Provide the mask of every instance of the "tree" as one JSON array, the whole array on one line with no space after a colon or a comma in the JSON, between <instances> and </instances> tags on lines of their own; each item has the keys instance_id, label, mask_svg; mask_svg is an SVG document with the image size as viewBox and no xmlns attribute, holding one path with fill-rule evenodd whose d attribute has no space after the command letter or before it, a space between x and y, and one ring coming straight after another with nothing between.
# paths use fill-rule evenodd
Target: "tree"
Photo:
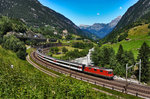
<instances>
[{"instance_id":1,"label":"tree","mask_svg":"<svg viewBox=\"0 0 150 99\"><path fill-rule=\"evenodd\" d=\"M124 56L124 64L127 64L128 62L128 65L133 65L135 63L134 54L133 55L132 51L125 51L124 54L125 58Z\"/></svg>"},{"instance_id":2,"label":"tree","mask_svg":"<svg viewBox=\"0 0 150 99\"><path fill-rule=\"evenodd\" d=\"M92 61L93 61L95 65L99 65L104 67L113 68L109 66L111 65L109 64L113 64L113 60L115 60L115 53L113 49L114 48L108 47L104 47L102 48L96 47L94 51L93 53L92 51Z\"/></svg>"},{"instance_id":3,"label":"tree","mask_svg":"<svg viewBox=\"0 0 150 99\"><path fill-rule=\"evenodd\" d=\"M141 58L141 81L146 82L148 82L150 79L150 64L149 60L150 56L150 47L147 45L148 44L144 42L139 51L138 58L136 59L140 60Z\"/></svg>"},{"instance_id":4,"label":"tree","mask_svg":"<svg viewBox=\"0 0 150 99\"><path fill-rule=\"evenodd\" d=\"M4 36L3 38L2 47L6 49L13 50L11 51L17 52L17 56L22 59L25 59L26 53L26 48L24 42L22 42L14 36L12 35L10 36Z\"/></svg>"},{"instance_id":5,"label":"tree","mask_svg":"<svg viewBox=\"0 0 150 99\"><path fill-rule=\"evenodd\" d=\"M51 50L50 51L54 54L55 54L59 52L59 48L57 47L53 47L49 49Z\"/></svg>"},{"instance_id":6,"label":"tree","mask_svg":"<svg viewBox=\"0 0 150 99\"><path fill-rule=\"evenodd\" d=\"M17 57L19 57L21 59L25 60L26 54L24 51L20 50L17 52Z\"/></svg>"},{"instance_id":7,"label":"tree","mask_svg":"<svg viewBox=\"0 0 150 99\"><path fill-rule=\"evenodd\" d=\"M122 45L120 44L116 57L116 58L118 62L122 62L123 58L123 55L124 51Z\"/></svg>"},{"instance_id":8,"label":"tree","mask_svg":"<svg viewBox=\"0 0 150 99\"><path fill-rule=\"evenodd\" d=\"M66 53L68 51L65 46L64 48L63 46L62 51L64 53Z\"/></svg>"},{"instance_id":9,"label":"tree","mask_svg":"<svg viewBox=\"0 0 150 99\"><path fill-rule=\"evenodd\" d=\"M0 33L0 45L2 43L3 39L2 35Z\"/></svg>"},{"instance_id":10,"label":"tree","mask_svg":"<svg viewBox=\"0 0 150 99\"><path fill-rule=\"evenodd\" d=\"M148 32L149 37L150 36L150 32Z\"/></svg>"},{"instance_id":11,"label":"tree","mask_svg":"<svg viewBox=\"0 0 150 99\"><path fill-rule=\"evenodd\" d=\"M99 47L95 47L93 52L91 53L92 55L91 56L92 60L94 63L94 65L98 65L99 63L100 57L98 53L100 53L100 51Z\"/></svg>"},{"instance_id":12,"label":"tree","mask_svg":"<svg viewBox=\"0 0 150 99\"><path fill-rule=\"evenodd\" d=\"M119 36L118 41L119 42L123 40L128 36L128 32L125 32L125 33Z\"/></svg>"},{"instance_id":13,"label":"tree","mask_svg":"<svg viewBox=\"0 0 150 99\"><path fill-rule=\"evenodd\" d=\"M99 58L99 64L100 66L110 68L110 63L112 58L113 60L112 56L113 58L115 56L115 52L114 52L113 48L109 47L102 47L104 48L100 48L100 53L98 53L99 55L98 54Z\"/></svg>"},{"instance_id":14,"label":"tree","mask_svg":"<svg viewBox=\"0 0 150 99\"><path fill-rule=\"evenodd\" d=\"M149 30L150 28L150 23L148 26Z\"/></svg>"},{"instance_id":15,"label":"tree","mask_svg":"<svg viewBox=\"0 0 150 99\"><path fill-rule=\"evenodd\" d=\"M71 40L73 38L71 34L70 34L66 36L66 40Z\"/></svg>"},{"instance_id":16,"label":"tree","mask_svg":"<svg viewBox=\"0 0 150 99\"><path fill-rule=\"evenodd\" d=\"M127 62L129 66L130 65L133 65L135 63L134 54L133 55L132 51L124 51L122 45L120 45L116 56L116 60L117 62L116 61L117 67L118 68L114 68L115 72L119 75L121 76L125 76L125 75L126 71L125 73L126 67ZM129 74L131 75L132 72L130 70Z\"/></svg>"},{"instance_id":17,"label":"tree","mask_svg":"<svg viewBox=\"0 0 150 99\"><path fill-rule=\"evenodd\" d=\"M57 47L55 47L55 53L58 53L59 52L59 48Z\"/></svg>"}]
</instances>

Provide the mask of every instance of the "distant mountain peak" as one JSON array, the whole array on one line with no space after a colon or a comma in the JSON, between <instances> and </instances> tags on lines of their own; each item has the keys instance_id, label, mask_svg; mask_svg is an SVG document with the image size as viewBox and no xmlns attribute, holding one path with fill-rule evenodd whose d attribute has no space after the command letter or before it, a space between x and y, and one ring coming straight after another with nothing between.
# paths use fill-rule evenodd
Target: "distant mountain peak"
<instances>
[{"instance_id":1,"label":"distant mountain peak","mask_svg":"<svg viewBox=\"0 0 150 99\"><path fill-rule=\"evenodd\" d=\"M122 16L119 16L113 20L109 23L105 24L107 23L94 23L94 24L90 26L91 25L82 25L78 26L80 27L80 29L88 31L100 38L102 38L106 36L106 35L110 33L120 20Z\"/></svg>"},{"instance_id":2,"label":"distant mountain peak","mask_svg":"<svg viewBox=\"0 0 150 99\"><path fill-rule=\"evenodd\" d=\"M89 27L91 25L86 25L82 24L78 27Z\"/></svg>"},{"instance_id":3,"label":"distant mountain peak","mask_svg":"<svg viewBox=\"0 0 150 99\"><path fill-rule=\"evenodd\" d=\"M109 26L112 27L116 26L122 17L123 16L119 16L113 20L109 23Z\"/></svg>"}]
</instances>

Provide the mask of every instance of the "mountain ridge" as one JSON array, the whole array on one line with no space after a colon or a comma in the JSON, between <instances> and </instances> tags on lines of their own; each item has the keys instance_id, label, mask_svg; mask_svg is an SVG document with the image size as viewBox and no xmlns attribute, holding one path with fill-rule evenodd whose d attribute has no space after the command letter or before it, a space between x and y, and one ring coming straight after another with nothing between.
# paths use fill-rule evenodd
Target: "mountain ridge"
<instances>
[{"instance_id":1,"label":"mountain ridge","mask_svg":"<svg viewBox=\"0 0 150 99\"><path fill-rule=\"evenodd\" d=\"M105 24L106 23L95 23L92 25L81 25L79 26L80 28L81 29L85 31L85 30L90 32L100 38L102 38L109 34L117 24L121 18L121 16L119 16L113 20L109 23Z\"/></svg>"},{"instance_id":2,"label":"mountain ridge","mask_svg":"<svg viewBox=\"0 0 150 99\"><path fill-rule=\"evenodd\" d=\"M139 20L140 19L147 19L145 18L144 18L146 14L149 14L150 17L150 0L139 0L139 1L129 8L124 15L123 15L121 20L120 20L115 28L115 30L119 30L117 29L122 28L130 24Z\"/></svg>"},{"instance_id":3,"label":"mountain ridge","mask_svg":"<svg viewBox=\"0 0 150 99\"><path fill-rule=\"evenodd\" d=\"M138 2L129 8L118 23L112 32L104 38L103 37L103 41L102 39L103 43L111 42L112 43L116 43L121 41L127 38L128 37L128 33L130 29L136 27L136 26L140 26L145 24L149 24L150 22L150 0L139 0Z\"/></svg>"},{"instance_id":4,"label":"mountain ridge","mask_svg":"<svg viewBox=\"0 0 150 99\"><path fill-rule=\"evenodd\" d=\"M77 26L70 20L63 15L43 5L37 0L12 0L14 1L8 0L1 0L0 3L0 15L3 16L7 16L13 18L21 19L24 22L29 26L38 27L49 25L53 26L53 27L57 28L62 31L66 29L67 30L71 33L80 34L81 36L82 32L84 34L81 29Z\"/></svg>"}]
</instances>

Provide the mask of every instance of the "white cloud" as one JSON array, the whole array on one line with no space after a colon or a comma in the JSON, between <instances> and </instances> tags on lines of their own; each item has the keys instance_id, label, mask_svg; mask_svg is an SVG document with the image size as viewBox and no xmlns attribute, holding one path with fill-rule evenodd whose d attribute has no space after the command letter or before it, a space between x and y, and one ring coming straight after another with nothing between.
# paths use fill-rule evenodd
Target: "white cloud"
<instances>
[{"instance_id":1,"label":"white cloud","mask_svg":"<svg viewBox=\"0 0 150 99\"><path fill-rule=\"evenodd\" d=\"M120 11L122 8L123 7L120 7Z\"/></svg>"},{"instance_id":2,"label":"white cloud","mask_svg":"<svg viewBox=\"0 0 150 99\"><path fill-rule=\"evenodd\" d=\"M100 14L101 13L97 13L98 17Z\"/></svg>"}]
</instances>

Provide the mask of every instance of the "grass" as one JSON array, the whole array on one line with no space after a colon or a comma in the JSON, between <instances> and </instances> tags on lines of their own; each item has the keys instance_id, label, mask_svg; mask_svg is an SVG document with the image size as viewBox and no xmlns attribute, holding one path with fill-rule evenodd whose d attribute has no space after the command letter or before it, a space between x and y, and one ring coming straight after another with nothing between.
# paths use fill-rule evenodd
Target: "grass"
<instances>
[{"instance_id":1,"label":"grass","mask_svg":"<svg viewBox=\"0 0 150 99\"><path fill-rule=\"evenodd\" d=\"M127 99L141 99L141 98L131 95L120 92L113 90L103 87L93 84L86 82L83 83L88 84L94 88L96 88L105 92L107 92L113 94L112 98L113 97L118 96L119 97ZM72 79L76 80L78 79L72 78L69 76L67 76L68 79ZM79 79L79 81L80 81L80 80Z\"/></svg>"},{"instance_id":2,"label":"grass","mask_svg":"<svg viewBox=\"0 0 150 99\"><path fill-rule=\"evenodd\" d=\"M26 47L29 47L26 51L28 54L32 54L30 53L36 50L37 49L33 48L32 48L28 46L26 44Z\"/></svg>"},{"instance_id":3,"label":"grass","mask_svg":"<svg viewBox=\"0 0 150 99\"><path fill-rule=\"evenodd\" d=\"M150 29L148 29L148 24L143 24L145 25L135 27L130 29L128 33L128 38L135 39L144 39L148 37L147 35L149 31L150 33Z\"/></svg>"},{"instance_id":4,"label":"grass","mask_svg":"<svg viewBox=\"0 0 150 99\"><path fill-rule=\"evenodd\" d=\"M69 51L73 51L73 50L78 48L74 48L70 46L62 46L58 47L59 48L59 52L62 54L53 54L53 57L55 58L62 59L60 58L66 55L62 52L62 48L64 47ZM82 51L82 49L77 49L80 51Z\"/></svg>"},{"instance_id":5,"label":"grass","mask_svg":"<svg viewBox=\"0 0 150 99\"><path fill-rule=\"evenodd\" d=\"M141 99L141 98L127 94L123 93L113 90L99 86L92 84L91 85L91 86L100 90L102 90L112 94L116 96L122 97L126 99Z\"/></svg>"},{"instance_id":6,"label":"grass","mask_svg":"<svg viewBox=\"0 0 150 99\"><path fill-rule=\"evenodd\" d=\"M109 93L113 94L112 98L113 97L117 96L122 97L128 99L141 99L139 98L138 97L126 94L113 90L99 86L92 84L90 84L86 82L82 81L84 83L86 84L84 85L88 85L91 86L100 90L102 90ZM49 69L41 65L36 63L36 64L45 69L60 76L64 75L62 74L57 72ZM69 79L78 80L69 76L67 76L67 79ZM35 63L32 59L31 60ZM79 79L78 81L80 81Z\"/></svg>"},{"instance_id":7,"label":"grass","mask_svg":"<svg viewBox=\"0 0 150 99\"><path fill-rule=\"evenodd\" d=\"M37 63L30 57L29 57L32 62L36 64L42 68L51 72L57 75L61 76L64 75L60 73L47 68Z\"/></svg>"},{"instance_id":8,"label":"grass","mask_svg":"<svg viewBox=\"0 0 150 99\"><path fill-rule=\"evenodd\" d=\"M86 82L83 81L81 81L87 85L89 85L100 90L113 94L112 98L113 97L117 96L122 97L128 99L140 99L142 98L138 98L138 97L126 94L113 90L99 86L92 84L90 84ZM36 64L45 69L60 76L64 75L63 74L56 72L45 67L36 63ZM78 80L69 76L67 76L67 79L69 79ZM31 60L35 63L32 59ZM79 79L78 81L80 81Z\"/></svg>"},{"instance_id":9,"label":"grass","mask_svg":"<svg viewBox=\"0 0 150 99\"><path fill-rule=\"evenodd\" d=\"M32 97L33 99L33 95L35 97L40 97L44 91L42 88L46 87L47 85L41 85L46 83L45 82L47 82L46 84L48 84L48 82L51 84L57 84L57 81L61 78L54 78L43 73L35 68L26 61L25 60L21 60L17 57L15 53L9 50L7 50L3 49L0 45L0 59L3 59L3 63L9 63L7 64L12 65L13 63L14 67L13 70L16 71L16 70L19 71L16 75L20 76L22 72L26 78L27 76L28 81L25 80L20 78L20 82L25 82L25 84L20 86L21 87L15 86L13 87L14 89L11 89L12 88L8 86L6 87L10 89L13 90L15 90L20 88L27 91L28 92L32 92L26 94L31 95L27 98ZM115 99L117 97L113 97L100 92L96 92L93 90L89 90L89 91L93 92L91 91L95 92L96 97L101 96L105 99L111 99L111 98ZM63 86L69 87L72 85L69 82L65 82L65 80L70 81L71 78L67 78L69 77L65 78L62 79L66 79L64 80L65 83L63 83L67 85L62 85L58 83L57 87L58 89L55 88L55 90L63 90L59 88L64 88ZM77 83L77 87L83 89L81 88L85 87L90 85L86 83L86 85L84 82L73 79L72 81ZM25 98L23 94L21 93L24 93L19 91L18 96L19 97ZM51 70L49 70L49 71L59 75L64 75ZM31 50L33 49L28 49L28 53L31 53ZM57 92L59 95L60 97L61 93L61 92ZM25 86L28 86L33 89L28 89L29 88ZM4 81L3 80L3 79L7 80L6 78L4 78L0 80ZM51 91L53 91L49 89L46 89L46 90ZM46 68L42 67L44 66L39 65L43 68L46 69ZM92 96L92 94L88 95L86 96ZM13 98L11 95L9 98ZM12 80L11 83L14 83ZM2 63L0 67L3 65ZM53 86L55 85L51 85L49 86ZM58 96L57 94L54 96ZM3 71L6 72L7 74L7 71ZM67 95L66 97L63 98L67 98ZM9 74L10 76L12 75L10 74ZM2 75L0 75L0 76L4 76ZM4 83L2 82L1 82L2 84ZM18 81L17 85L19 83ZM26 88L28 88L27 89L23 89ZM1 94L1 89L0 92ZM0 71L1 73L1 69ZM41 82L42 80L43 82ZM68 85L69 83L70 85ZM4 85L3 87L5 87ZM75 86L74 88L76 88ZM67 90L66 88L65 90ZM8 91L10 92L12 91ZM33 88L32 87L33 85Z\"/></svg>"},{"instance_id":10,"label":"grass","mask_svg":"<svg viewBox=\"0 0 150 99\"><path fill-rule=\"evenodd\" d=\"M13 65L14 67L14 69L18 69L23 72L26 72L30 74L34 74L34 71L36 73L37 72L42 73L40 71L36 69L25 60L23 60L19 59L15 53L9 50L7 50L3 49L0 45L0 56L4 61L2 62L7 63L10 65ZM43 72L42 75L45 75Z\"/></svg>"},{"instance_id":11,"label":"grass","mask_svg":"<svg viewBox=\"0 0 150 99\"><path fill-rule=\"evenodd\" d=\"M113 48L115 51L116 54L118 50L120 44L122 44L123 47L125 51L130 51L130 49L133 53L135 58L136 59L138 55L138 52L140 48L144 41L145 42L150 46L150 35L149 37L148 33L150 30L149 28L148 30L148 24L146 24L144 25L135 27L129 30L128 35L128 37L126 37L131 39L128 41L124 40L120 42L112 44L105 44L101 47L106 46L108 46L113 47Z\"/></svg>"}]
</instances>

